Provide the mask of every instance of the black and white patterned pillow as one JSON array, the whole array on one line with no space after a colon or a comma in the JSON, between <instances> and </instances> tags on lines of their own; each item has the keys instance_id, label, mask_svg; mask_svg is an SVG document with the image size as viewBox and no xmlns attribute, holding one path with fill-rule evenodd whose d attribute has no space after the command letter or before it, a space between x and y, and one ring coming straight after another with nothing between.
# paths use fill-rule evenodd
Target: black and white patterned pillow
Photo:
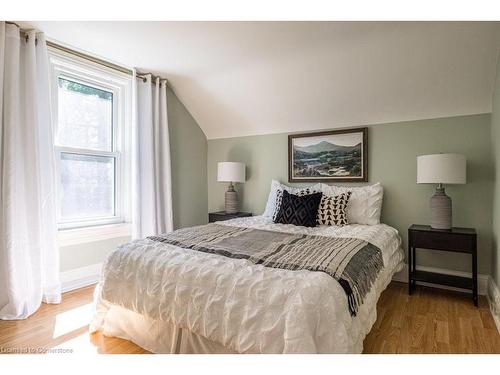
<instances>
[{"instance_id":1,"label":"black and white patterned pillow","mask_svg":"<svg viewBox=\"0 0 500 375\"><path fill-rule=\"evenodd\" d=\"M334 196L323 195L320 203L317 215L317 223L321 225L340 226L348 225L349 223L347 215L347 207L349 199L351 195L351 191Z\"/></svg>"},{"instance_id":2,"label":"black and white patterned pillow","mask_svg":"<svg viewBox=\"0 0 500 375\"><path fill-rule=\"evenodd\" d=\"M272 217L273 221L275 221L281 206L284 189L280 188L279 188L276 193L276 203L275 207L276 207ZM295 192L292 193L299 196L301 196L308 195L320 192L320 191L313 189L308 188L304 188L299 190Z\"/></svg>"},{"instance_id":3,"label":"black and white patterned pillow","mask_svg":"<svg viewBox=\"0 0 500 375\"><path fill-rule=\"evenodd\" d=\"M276 217L275 223L287 224L291 224L299 226L314 227L317 225L317 219L318 209L322 196L321 192L301 196L292 194L285 190L283 191L280 209Z\"/></svg>"}]
</instances>

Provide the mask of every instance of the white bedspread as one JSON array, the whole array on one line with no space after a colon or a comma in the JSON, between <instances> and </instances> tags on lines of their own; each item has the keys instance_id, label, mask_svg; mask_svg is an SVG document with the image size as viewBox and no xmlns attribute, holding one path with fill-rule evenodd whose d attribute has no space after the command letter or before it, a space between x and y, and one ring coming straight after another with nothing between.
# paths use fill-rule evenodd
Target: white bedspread
<instances>
[{"instance_id":1,"label":"white bedspread","mask_svg":"<svg viewBox=\"0 0 500 375\"><path fill-rule=\"evenodd\" d=\"M225 347L241 353L358 353L362 351L363 340L376 319L375 307L380 294L391 280L393 274L401 269L403 257L400 237L395 229L383 224L370 226L364 225L307 228L290 225L275 224L269 219L259 216L226 221L221 224L287 232L297 232L318 235L361 238L382 249L384 267L355 318L349 314L345 292L335 279L322 272L292 271L271 268L255 265L246 260L232 259L217 255L183 249L174 246L145 239L132 242L122 246L110 255L104 267L96 299L96 312L91 326L98 331L106 324L106 313L110 304L119 305L151 319L165 321L221 344Z\"/></svg>"}]
</instances>

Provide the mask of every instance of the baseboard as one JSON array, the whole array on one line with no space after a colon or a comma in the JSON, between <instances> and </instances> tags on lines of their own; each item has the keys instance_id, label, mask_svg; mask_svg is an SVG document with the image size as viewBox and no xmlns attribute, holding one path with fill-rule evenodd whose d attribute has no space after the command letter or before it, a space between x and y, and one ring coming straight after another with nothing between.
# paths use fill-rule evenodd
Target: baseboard
<instances>
[{"instance_id":1,"label":"baseboard","mask_svg":"<svg viewBox=\"0 0 500 375\"><path fill-rule=\"evenodd\" d=\"M498 331L500 334L500 291L494 280L490 277L488 281L488 287L486 295L489 303L490 309Z\"/></svg>"},{"instance_id":2,"label":"baseboard","mask_svg":"<svg viewBox=\"0 0 500 375\"><path fill-rule=\"evenodd\" d=\"M66 292L87 286L97 283L99 279L102 267L102 263L95 264L79 268L62 272L60 273L61 285L62 293Z\"/></svg>"},{"instance_id":3,"label":"baseboard","mask_svg":"<svg viewBox=\"0 0 500 375\"><path fill-rule=\"evenodd\" d=\"M418 269L424 271L466 277L471 277L472 273L444 269L431 267L417 266ZM478 274L478 295L487 295L490 276L483 274ZM394 275L393 280L400 282L408 283L408 267L405 263L403 270ZM469 293L473 293L469 290L457 288L434 284L421 282L417 282L417 285L422 285L434 287L442 289L464 292Z\"/></svg>"}]
</instances>

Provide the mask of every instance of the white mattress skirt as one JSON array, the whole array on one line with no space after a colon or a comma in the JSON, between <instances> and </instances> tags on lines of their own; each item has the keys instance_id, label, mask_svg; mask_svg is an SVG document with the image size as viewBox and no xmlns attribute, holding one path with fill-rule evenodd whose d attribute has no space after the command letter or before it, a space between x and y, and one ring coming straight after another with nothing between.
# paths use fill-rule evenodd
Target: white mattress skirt
<instances>
[{"instance_id":1,"label":"white mattress skirt","mask_svg":"<svg viewBox=\"0 0 500 375\"><path fill-rule=\"evenodd\" d=\"M186 329L180 328L171 323L164 321L152 319L117 305L103 301L99 303L106 311L105 321L99 326L91 325L91 331L101 331L106 336L117 337L131 341L143 348L154 353L168 353L203 354L214 353L218 354L235 352L220 344L193 333ZM95 292L98 292L99 286Z\"/></svg>"}]
</instances>

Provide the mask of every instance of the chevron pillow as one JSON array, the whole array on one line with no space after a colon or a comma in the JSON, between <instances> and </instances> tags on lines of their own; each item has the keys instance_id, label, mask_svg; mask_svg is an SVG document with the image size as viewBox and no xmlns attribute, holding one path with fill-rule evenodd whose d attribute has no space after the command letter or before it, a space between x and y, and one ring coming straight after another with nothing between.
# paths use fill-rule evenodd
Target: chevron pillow
<instances>
[{"instance_id":1,"label":"chevron pillow","mask_svg":"<svg viewBox=\"0 0 500 375\"><path fill-rule=\"evenodd\" d=\"M349 223L347 216L347 207L349 199L351 195L351 191L334 196L323 195L321 200L317 214L317 222L319 225L340 226L348 225Z\"/></svg>"},{"instance_id":2,"label":"chevron pillow","mask_svg":"<svg viewBox=\"0 0 500 375\"><path fill-rule=\"evenodd\" d=\"M311 227L315 227L317 223L318 208L322 197L322 192L302 196L290 194L284 189L279 211L274 222L284 224L291 224L299 226Z\"/></svg>"}]
</instances>

